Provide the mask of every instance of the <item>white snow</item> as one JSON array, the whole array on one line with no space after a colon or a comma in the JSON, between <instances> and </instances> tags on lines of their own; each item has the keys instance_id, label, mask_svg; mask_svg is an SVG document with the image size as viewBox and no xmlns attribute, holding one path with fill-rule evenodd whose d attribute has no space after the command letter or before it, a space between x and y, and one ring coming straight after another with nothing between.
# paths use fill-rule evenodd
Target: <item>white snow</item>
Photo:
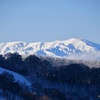
<instances>
[{"instance_id":1,"label":"white snow","mask_svg":"<svg viewBox=\"0 0 100 100\"><path fill-rule=\"evenodd\" d=\"M71 39L70 39L62 41L56 40L58 41L48 42L38 42L28 43L20 41L15 42L1 43L0 44L0 54L3 54L4 55L8 53L8 52L13 53L17 52L18 53L22 55L26 55L35 54L40 55L53 56L57 56L59 57L73 54L80 53L89 52L100 51L100 44L97 44L84 39L78 38L80 39L73 38Z\"/></svg>"},{"instance_id":2,"label":"white snow","mask_svg":"<svg viewBox=\"0 0 100 100\"><path fill-rule=\"evenodd\" d=\"M19 74L15 72L5 69L0 67L0 74L4 73L2 72L7 72L13 75L15 80L15 81L19 81L19 82L27 85L28 86L32 85L30 84L32 83L28 82L26 78Z\"/></svg>"}]
</instances>

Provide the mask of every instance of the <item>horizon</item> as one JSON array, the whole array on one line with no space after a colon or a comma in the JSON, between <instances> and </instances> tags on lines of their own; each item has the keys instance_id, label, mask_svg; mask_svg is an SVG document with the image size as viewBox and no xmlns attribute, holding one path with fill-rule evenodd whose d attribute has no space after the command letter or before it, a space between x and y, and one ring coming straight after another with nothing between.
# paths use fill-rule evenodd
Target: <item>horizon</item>
<instances>
[{"instance_id":1,"label":"horizon","mask_svg":"<svg viewBox=\"0 0 100 100\"><path fill-rule=\"evenodd\" d=\"M80 37L93 42L98 43L100 44L100 38L99 40L100 34L100 5L100 0L86 0L82 1L78 0L73 1L75 0L68 1L70 0L62 1L55 0L55 1L52 0L48 1L44 0L40 1L36 1L30 0L31 1L23 0L13 0L15 1L9 0L1 0L0 3L0 14L1 12L0 21L0 43L5 42L18 41L33 42L37 42L39 41L44 42L48 42L58 40L67 40L73 37L77 38L81 38Z\"/></svg>"},{"instance_id":2,"label":"horizon","mask_svg":"<svg viewBox=\"0 0 100 100\"><path fill-rule=\"evenodd\" d=\"M63 40L59 40L47 41L42 42L44 41L29 41L31 42L22 41L18 40L20 41L13 41L1 42L0 43L11 43L9 42L13 43L16 42L14 43L19 42L32 43L44 43L57 42L62 42L67 41L73 39L80 40L84 42L89 41L87 42L97 43L95 44L100 44L100 43L99 43L92 41L89 40L84 38L71 38ZM86 41L84 41L85 39Z\"/></svg>"},{"instance_id":3,"label":"horizon","mask_svg":"<svg viewBox=\"0 0 100 100\"><path fill-rule=\"evenodd\" d=\"M86 40L90 42L97 43L95 44L100 44L100 43L95 42L84 38L68 38L70 39L59 40L47 41L30 41L30 42L18 40L16 41L12 41L0 42L1 43L8 43L12 42L10 43L15 42L19 42L32 43L37 43L39 42L44 43L53 42L60 41L58 42L62 41L66 41L71 39L82 40Z\"/></svg>"}]
</instances>

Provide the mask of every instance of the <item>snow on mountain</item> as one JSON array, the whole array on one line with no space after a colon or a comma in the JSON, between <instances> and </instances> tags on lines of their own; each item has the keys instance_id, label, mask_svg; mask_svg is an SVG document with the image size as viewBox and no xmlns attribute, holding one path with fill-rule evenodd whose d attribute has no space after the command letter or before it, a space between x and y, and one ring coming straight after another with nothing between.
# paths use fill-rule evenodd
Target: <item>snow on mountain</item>
<instances>
[{"instance_id":1,"label":"snow on mountain","mask_svg":"<svg viewBox=\"0 0 100 100\"><path fill-rule=\"evenodd\" d=\"M41 55L52 56L56 56L60 57L69 55L73 54L82 53L86 52L85 53L97 51L100 51L100 44L97 44L89 41L85 39L81 39L81 38L79 39L74 38L67 40L63 41L59 41L47 42L42 42L28 43L20 41L18 42L14 42L0 43L0 54L4 54L3 55L8 53L11 52L9 53L14 53L16 52L22 55L29 55L34 54Z\"/></svg>"},{"instance_id":2,"label":"snow on mountain","mask_svg":"<svg viewBox=\"0 0 100 100\"><path fill-rule=\"evenodd\" d=\"M4 73L2 72L7 72L13 75L15 80L21 82L19 83L26 84L27 86L31 86L31 83L26 80L28 79L26 79L21 75L15 72L5 69L0 67L0 74Z\"/></svg>"}]
</instances>

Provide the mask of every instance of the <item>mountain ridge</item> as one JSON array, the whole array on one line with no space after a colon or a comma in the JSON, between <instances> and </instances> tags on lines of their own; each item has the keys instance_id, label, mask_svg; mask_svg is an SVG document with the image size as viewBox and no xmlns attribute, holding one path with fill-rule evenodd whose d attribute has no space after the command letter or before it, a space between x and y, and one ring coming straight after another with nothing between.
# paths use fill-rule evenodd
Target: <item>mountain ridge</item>
<instances>
[{"instance_id":1,"label":"mountain ridge","mask_svg":"<svg viewBox=\"0 0 100 100\"><path fill-rule=\"evenodd\" d=\"M84 53L84 52L88 53L98 51L100 51L100 44L95 43L87 40L86 39L78 38L80 39L74 38L70 38L72 39L64 40L58 40L51 42L33 42L29 43L21 41L8 42L4 43L0 43L0 54L3 54L4 55L8 53L16 53L16 52L22 55L29 55L34 54L46 56L51 56L66 57L68 55L80 53Z\"/></svg>"}]
</instances>

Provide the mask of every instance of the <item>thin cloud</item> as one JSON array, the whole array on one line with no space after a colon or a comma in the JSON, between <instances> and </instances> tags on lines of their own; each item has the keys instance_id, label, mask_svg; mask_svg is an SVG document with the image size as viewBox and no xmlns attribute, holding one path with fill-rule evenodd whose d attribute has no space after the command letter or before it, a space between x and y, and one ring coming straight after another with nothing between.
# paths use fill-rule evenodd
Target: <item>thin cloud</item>
<instances>
[{"instance_id":1,"label":"thin cloud","mask_svg":"<svg viewBox=\"0 0 100 100\"><path fill-rule=\"evenodd\" d=\"M70 59L83 60L100 60L100 51L94 51L96 52L85 53L81 53L69 55L67 58Z\"/></svg>"}]
</instances>

